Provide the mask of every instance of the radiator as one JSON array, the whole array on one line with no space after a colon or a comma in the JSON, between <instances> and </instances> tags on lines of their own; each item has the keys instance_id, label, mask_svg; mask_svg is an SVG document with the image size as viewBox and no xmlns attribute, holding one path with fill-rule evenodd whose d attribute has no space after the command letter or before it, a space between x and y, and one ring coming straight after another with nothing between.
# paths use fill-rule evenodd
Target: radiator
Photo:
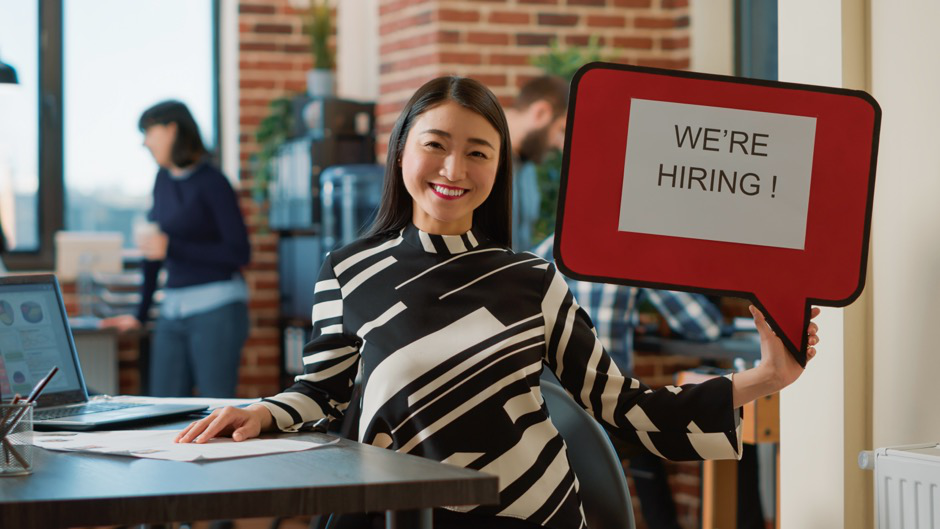
<instances>
[{"instance_id":1,"label":"radiator","mask_svg":"<svg viewBox=\"0 0 940 529\"><path fill-rule=\"evenodd\" d=\"M863 453L862 458L870 458L874 460L877 525L878 529L940 529L940 444L923 444L880 448L871 453ZM861 463L870 468L871 461Z\"/></svg>"}]
</instances>

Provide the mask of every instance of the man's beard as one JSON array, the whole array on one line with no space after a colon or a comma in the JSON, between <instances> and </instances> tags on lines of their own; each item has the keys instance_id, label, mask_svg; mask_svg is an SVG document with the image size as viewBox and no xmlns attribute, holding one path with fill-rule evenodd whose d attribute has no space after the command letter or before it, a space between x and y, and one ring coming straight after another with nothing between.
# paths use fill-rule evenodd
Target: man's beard
<instances>
[{"instance_id":1,"label":"man's beard","mask_svg":"<svg viewBox=\"0 0 940 529\"><path fill-rule=\"evenodd\" d=\"M549 149L549 127L547 126L540 129L532 131L524 136L519 146L519 157L524 162L540 163Z\"/></svg>"}]
</instances>

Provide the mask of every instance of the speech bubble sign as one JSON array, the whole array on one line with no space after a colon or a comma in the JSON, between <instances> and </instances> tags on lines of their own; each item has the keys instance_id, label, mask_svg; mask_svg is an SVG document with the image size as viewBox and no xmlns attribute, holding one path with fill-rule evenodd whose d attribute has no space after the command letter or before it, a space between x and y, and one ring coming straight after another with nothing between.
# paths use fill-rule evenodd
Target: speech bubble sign
<instances>
[{"instance_id":1,"label":"speech bubble sign","mask_svg":"<svg viewBox=\"0 0 940 529\"><path fill-rule=\"evenodd\" d=\"M592 62L581 69L572 82L556 231L555 258L564 273L577 279L749 298L767 316L768 322L801 365L805 365L811 305L844 306L856 299L864 287L881 110L874 98L860 91Z\"/></svg>"}]
</instances>

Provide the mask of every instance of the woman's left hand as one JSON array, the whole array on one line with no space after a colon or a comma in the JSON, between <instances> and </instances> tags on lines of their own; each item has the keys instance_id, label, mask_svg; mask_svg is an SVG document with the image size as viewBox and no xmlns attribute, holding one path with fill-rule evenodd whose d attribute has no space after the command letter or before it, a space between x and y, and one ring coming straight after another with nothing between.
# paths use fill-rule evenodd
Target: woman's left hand
<instances>
[{"instance_id":1,"label":"woman's left hand","mask_svg":"<svg viewBox=\"0 0 940 529\"><path fill-rule=\"evenodd\" d=\"M794 358L771 328L761 312L753 306L748 307L754 318L756 327L760 335L761 361L757 367L732 375L733 405L736 409L758 398L778 392L794 382L802 373L804 369ZM811 321L807 328L808 339L807 362L816 355L815 345L819 343L817 323ZM821 310L814 307L811 311L811 319L817 317Z\"/></svg>"},{"instance_id":2,"label":"woman's left hand","mask_svg":"<svg viewBox=\"0 0 940 529\"><path fill-rule=\"evenodd\" d=\"M779 391L796 381L804 370L786 348L783 343L767 322L764 316L753 304L749 308L754 318L756 326L760 336L761 348L761 362L759 368L763 368L766 375L770 377L771 384ZM808 343L806 355L807 363L816 355L815 345L820 341L817 335L818 325L811 321L807 327ZM811 311L811 320L819 315L821 310L815 306Z\"/></svg>"},{"instance_id":3,"label":"woman's left hand","mask_svg":"<svg viewBox=\"0 0 940 529\"><path fill-rule=\"evenodd\" d=\"M163 260L166 256L168 244L168 238L167 234L160 231L139 237L137 243L139 248L146 259L154 261Z\"/></svg>"}]
</instances>

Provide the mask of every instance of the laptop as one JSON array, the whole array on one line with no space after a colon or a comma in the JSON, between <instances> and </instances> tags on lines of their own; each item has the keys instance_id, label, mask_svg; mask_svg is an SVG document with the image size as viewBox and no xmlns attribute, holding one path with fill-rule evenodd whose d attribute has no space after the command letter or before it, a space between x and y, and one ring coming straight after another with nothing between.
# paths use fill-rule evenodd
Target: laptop
<instances>
[{"instance_id":1,"label":"laptop","mask_svg":"<svg viewBox=\"0 0 940 529\"><path fill-rule=\"evenodd\" d=\"M0 398L8 400L18 393L25 398L31 390L55 365L60 369L48 384L38 400L34 412L34 427L43 430L88 430L105 427L117 427L131 422L180 416L205 410L208 406L200 404L146 404L127 402L90 401L57 279L51 274L0 276Z\"/></svg>"}]
</instances>

